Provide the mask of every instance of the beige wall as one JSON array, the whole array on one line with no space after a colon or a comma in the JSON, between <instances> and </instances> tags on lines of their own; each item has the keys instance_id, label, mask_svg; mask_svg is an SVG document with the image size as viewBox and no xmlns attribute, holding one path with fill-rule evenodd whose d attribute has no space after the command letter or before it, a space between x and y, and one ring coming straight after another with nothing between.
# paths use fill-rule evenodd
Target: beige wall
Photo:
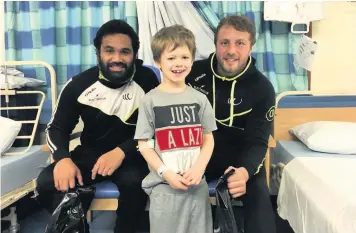
<instances>
[{"instance_id":1,"label":"beige wall","mask_svg":"<svg viewBox=\"0 0 356 233\"><path fill-rule=\"evenodd\" d=\"M312 68L311 77L311 90L347 93L356 93L356 9L356 2L325 2L325 19L317 22L313 22L312 27L312 38L320 42Z\"/></svg>"}]
</instances>

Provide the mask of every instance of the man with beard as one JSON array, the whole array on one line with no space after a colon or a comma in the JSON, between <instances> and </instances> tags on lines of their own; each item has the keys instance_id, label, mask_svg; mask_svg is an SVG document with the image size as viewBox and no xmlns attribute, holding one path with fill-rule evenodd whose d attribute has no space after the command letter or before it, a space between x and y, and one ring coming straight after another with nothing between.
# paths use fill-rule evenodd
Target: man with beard
<instances>
[{"instance_id":1,"label":"man with beard","mask_svg":"<svg viewBox=\"0 0 356 233\"><path fill-rule=\"evenodd\" d=\"M207 181L215 180L233 168L235 173L228 178L228 188L233 198L239 197L243 203L245 220L245 233L276 233L274 214L266 181L266 174L263 163L268 146L268 140L272 130L274 116L275 92L271 83L255 66L255 59L251 57L252 47L255 43L255 28L252 22L246 16L229 16L221 20L216 30L214 41L217 50L210 55L208 59L194 62L191 72L187 79L188 84L205 94L212 104L218 128L214 133L215 145L214 152L205 172Z\"/></svg>"},{"instance_id":2,"label":"man with beard","mask_svg":"<svg viewBox=\"0 0 356 233\"><path fill-rule=\"evenodd\" d=\"M141 188L142 179L149 173L146 163L136 148L137 143L133 140L138 113L138 105L142 97L149 91L158 85L158 80L152 69L142 66L143 62L136 58L139 47L139 40L137 34L126 22L119 20L113 20L104 24L98 31L94 40L98 65L83 72L69 80L63 88L58 98L57 106L47 127L47 143L52 153L55 162L46 167L40 174L37 180L38 201L51 213L57 207L65 192L74 188L77 184L88 186L104 180L109 180L116 184L120 192L120 199L115 228L115 233L134 233L140 216L143 212L148 198ZM84 124L84 128L80 138L81 144L72 151L69 151L70 136L80 116ZM89 204L85 203L85 210Z\"/></svg>"}]
</instances>

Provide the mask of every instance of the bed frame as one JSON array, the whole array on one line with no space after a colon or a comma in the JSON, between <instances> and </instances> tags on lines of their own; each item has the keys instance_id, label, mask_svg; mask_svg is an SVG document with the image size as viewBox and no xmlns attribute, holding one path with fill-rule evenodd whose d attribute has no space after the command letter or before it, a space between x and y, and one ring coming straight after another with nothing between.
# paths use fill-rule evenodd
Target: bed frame
<instances>
[{"instance_id":1,"label":"bed frame","mask_svg":"<svg viewBox=\"0 0 356 233\"><path fill-rule=\"evenodd\" d=\"M40 102L38 106L27 106L5 107L1 107L0 109L9 111L14 110L18 110L37 109L37 113L35 119L33 120L19 121L23 124L34 124L34 126L31 135L19 136L15 139L25 139L30 140L28 145L25 150L19 152L5 153L4 156L9 156L23 154L27 152L32 146L37 127L45 96L44 92L38 91L21 91L5 89L0 91L0 94L5 96L7 99L7 96L22 95L31 94L29 95L37 94L41 96ZM34 191L36 186L36 180L34 179L26 184L0 197L1 210L9 206L18 200L30 193ZM45 62L41 61L6 61L1 65L8 66L21 66L25 65L30 66L44 66L49 70L51 83L52 106L52 110L56 109L55 108L56 98L56 77L54 68L49 64ZM12 219L16 218L15 214L12 206L11 214L8 218Z\"/></svg>"},{"instance_id":2,"label":"bed frame","mask_svg":"<svg viewBox=\"0 0 356 233\"><path fill-rule=\"evenodd\" d=\"M310 91L288 91L278 95L276 101L276 105L274 125L274 138L276 141L281 140L297 140L289 134L289 129L295 126L305 123L315 121L341 121L356 122L356 107L342 107L322 108L318 107L314 108L278 108L278 105L281 99L286 96L310 95L313 96L345 96L356 95L356 93L321 93Z\"/></svg>"},{"instance_id":3,"label":"bed frame","mask_svg":"<svg viewBox=\"0 0 356 233\"><path fill-rule=\"evenodd\" d=\"M25 124L32 124L34 125L32 129L32 131L30 135L20 136L16 136L15 140L29 140L29 142L27 146L21 151L13 152L7 152L3 154L6 155L17 155L26 153L31 147L33 144L34 139L39 120L45 97L45 94L41 91L27 91L7 90L3 90L2 92L1 90L1 95L5 95L5 96L7 100L7 96L24 95L40 95L40 100L38 105L34 106L24 106L4 107L0 107L1 110L5 110L9 111L16 110L37 110L37 111L35 119L30 119L19 121L22 125Z\"/></svg>"}]
</instances>

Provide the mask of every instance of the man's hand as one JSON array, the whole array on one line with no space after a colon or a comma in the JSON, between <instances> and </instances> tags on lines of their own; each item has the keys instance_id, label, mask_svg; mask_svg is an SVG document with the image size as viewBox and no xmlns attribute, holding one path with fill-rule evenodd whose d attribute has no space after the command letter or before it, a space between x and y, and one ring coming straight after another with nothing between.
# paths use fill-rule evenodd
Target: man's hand
<instances>
[{"instance_id":1,"label":"man's hand","mask_svg":"<svg viewBox=\"0 0 356 233\"><path fill-rule=\"evenodd\" d=\"M116 169L121 165L125 157L125 155L123 151L118 147L116 147L116 148L100 156L93 168L92 171L92 177L93 181L95 179L97 174L104 176L111 176Z\"/></svg>"},{"instance_id":2,"label":"man's hand","mask_svg":"<svg viewBox=\"0 0 356 233\"><path fill-rule=\"evenodd\" d=\"M73 162L70 158L64 158L57 162L55 166L53 171L54 179L55 186L58 191L68 191L69 187L74 189L75 185L75 178L77 178L80 185L84 185L83 184L81 173L79 169Z\"/></svg>"},{"instance_id":3,"label":"man's hand","mask_svg":"<svg viewBox=\"0 0 356 233\"><path fill-rule=\"evenodd\" d=\"M228 187L229 191L233 198L239 197L245 194L246 192L246 184L249 178L249 176L247 170L243 167L237 168L230 166L225 172L225 174L232 169L236 170L235 171L227 180L228 184Z\"/></svg>"},{"instance_id":4,"label":"man's hand","mask_svg":"<svg viewBox=\"0 0 356 233\"><path fill-rule=\"evenodd\" d=\"M199 168L195 166L194 166L190 168L183 174L183 178L184 178L190 183L187 185L199 185L201 181L202 177L204 173L204 170Z\"/></svg>"},{"instance_id":5,"label":"man's hand","mask_svg":"<svg viewBox=\"0 0 356 233\"><path fill-rule=\"evenodd\" d=\"M184 178L180 175L173 172L172 170L168 169L163 173L163 177L169 184L173 189L187 190L189 185L189 182Z\"/></svg>"}]
</instances>

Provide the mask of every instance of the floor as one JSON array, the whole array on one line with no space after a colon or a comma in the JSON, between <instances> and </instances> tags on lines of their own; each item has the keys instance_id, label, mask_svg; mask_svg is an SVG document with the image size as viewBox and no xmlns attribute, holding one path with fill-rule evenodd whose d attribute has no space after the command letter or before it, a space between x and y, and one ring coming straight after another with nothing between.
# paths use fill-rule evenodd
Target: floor
<instances>
[{"instance_id":1,"label":"floor","mask_svg":"<svg viewBox=\"0 0 356 233\"><path fill-rule=\"evenodd\" d=\"M43 209L40 209L36 202L28 197L18 202L17 206L18 210L18 215L20 226L20 233L44 233L47 222L48 222L49 216ZM116 216L114 211L96 211L94 213L94 217L93 221L90 225L91 233L112 233ZM276 215L277 233L293 233L293 232L288 223L280 218ZM149 233L148 213L147 211L147 216L139 225L139 233ZM7 222L2 222L2 230L6 229ZM272 201L275 207L275 197L272 197ZM238 215L241 210L236 209Z\"/></svg>"}]
</instances>

